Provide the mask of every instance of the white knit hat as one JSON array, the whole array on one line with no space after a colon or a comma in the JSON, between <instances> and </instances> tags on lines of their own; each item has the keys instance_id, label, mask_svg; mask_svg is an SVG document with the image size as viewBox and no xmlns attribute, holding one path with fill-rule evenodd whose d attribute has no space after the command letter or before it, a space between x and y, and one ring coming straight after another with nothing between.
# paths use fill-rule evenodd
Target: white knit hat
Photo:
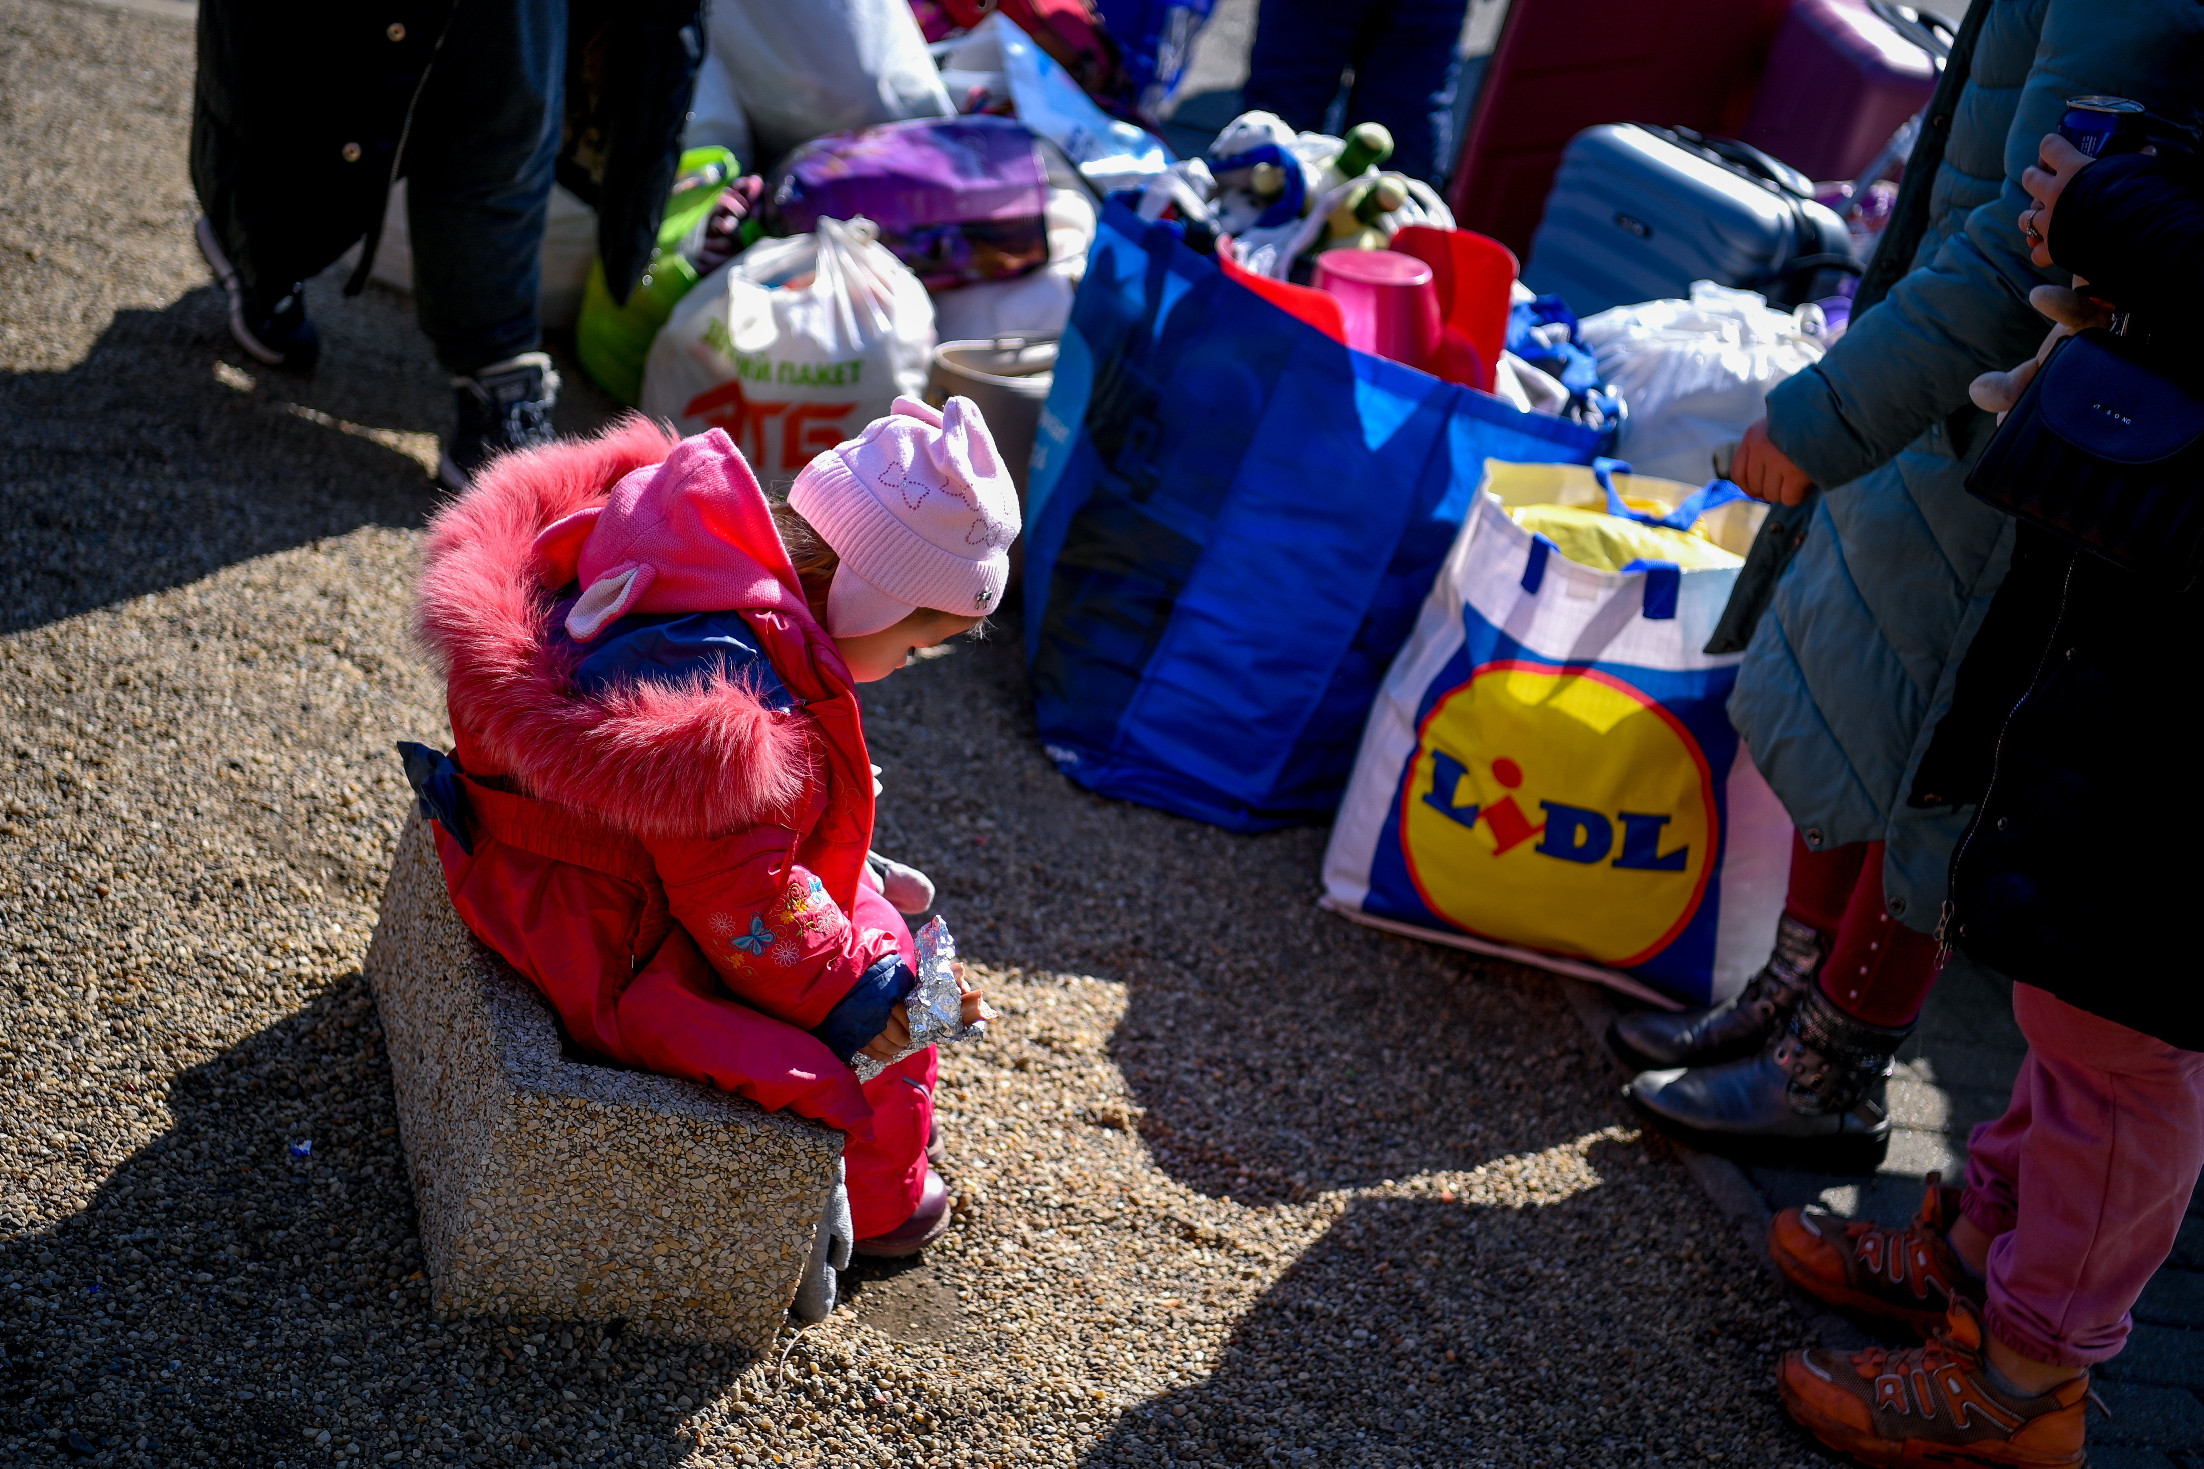
<instances>
[{"instance_id":1,"label":"white knit hat","mask_svg":"<svg viewBox=\"0 0 2204 1469\"><path fill-rule=\"evenodd\" d=\"M942 410L899 396L889 416L872 422L859 436L818 455L799 474L788 500L841 558L828 597L828 630L834 637L855 637L888 628L920 607L966 616L983 616L996 610L1007 582L1009 546L1022 528L1017 495L978 407L966 397L951 397Z\"/></svg>"}]
</instances>

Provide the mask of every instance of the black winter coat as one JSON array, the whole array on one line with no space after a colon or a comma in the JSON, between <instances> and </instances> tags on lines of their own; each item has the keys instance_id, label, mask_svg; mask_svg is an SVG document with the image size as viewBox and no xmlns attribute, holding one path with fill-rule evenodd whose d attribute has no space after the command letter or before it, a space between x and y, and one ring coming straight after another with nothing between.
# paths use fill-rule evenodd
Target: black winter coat
<instances>
[{"instance_id":1,"label":"black winter coat","mask_svg":"<svg viewBox=\"0 0 2204 1469\"><path fill-rule=\"evenodd\" d=\"M215 175L248 168L262 173L245 197L277 201L273 215L224 234L236 249L260 252L235 262L250 280L305 280L364 238L364 254L347 292L359 290L372 266L390 185L403 171L403 143L415 101L434 67L465 70L463 58L439 54L456 0L334 0L300 6L275 0L208 0L200 8L192 169L205 199ZM701 0L542 0L568 8L564 135L556 176L598 211L600 251L614 295L624 301L651 259L703 50Z\"/></svg>"},{"instance_id":2,"label":"black winter coat","mask_svg":"<svg viewBox=\"0 0 2204 1469\"><path fill-rule=\"evenodd\" d=\"M1978 802L1974 822L1955 850L1941 937L1979 961L2074 1005L2182 1048L2204 1051L2204 973L2190 927L2204 866L2196 813L2204 809L2204 776L2190 714L2204 657L2204 591L2159 588L2047 531L2021 526L2012 566L1958 674L1954 707L1938 726L1912 791L1915 804ZM2075 176L2055 209L2050 239L2056 259L2135 316L2155 341L2193 341L2204 311L2204 211L2190 161L2129 157L2098 162ZM2194 346L2167 359L2171 372L2193 372Z\"/></svg>"}]
</instances>

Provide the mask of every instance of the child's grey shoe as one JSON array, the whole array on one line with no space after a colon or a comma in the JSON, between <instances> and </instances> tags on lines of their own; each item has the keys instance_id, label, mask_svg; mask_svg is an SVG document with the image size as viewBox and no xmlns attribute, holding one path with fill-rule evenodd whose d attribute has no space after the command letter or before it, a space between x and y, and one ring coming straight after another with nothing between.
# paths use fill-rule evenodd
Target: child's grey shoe
<instances>
[{"instance_id":1,"label":"child's grey shoe","mask_svg":"<svg viewBox=\"0 0 2204 1469\"><path fill-rule=\"evenodd\" d=\"M854 1236L843 1162L837 1159L837 1182L827 1201L791 1309L796 1318L808 1324L822 1321L830 1315L838 1301L838 1271L848 1268Z\"/></svg>"},{"instance_id":2,"label":"child's grey shoe","mask_svg":"<svg viewBox=\"0 0 2204 1469\"><path fill-rule=\"evenodd\" d=\"M902 914L914 916L931 910L935 900L936 890L931 878L919 870L872 852L868 854L868 860L880 882L883 894L894 908Z\"/></svg>"}]
</instances>

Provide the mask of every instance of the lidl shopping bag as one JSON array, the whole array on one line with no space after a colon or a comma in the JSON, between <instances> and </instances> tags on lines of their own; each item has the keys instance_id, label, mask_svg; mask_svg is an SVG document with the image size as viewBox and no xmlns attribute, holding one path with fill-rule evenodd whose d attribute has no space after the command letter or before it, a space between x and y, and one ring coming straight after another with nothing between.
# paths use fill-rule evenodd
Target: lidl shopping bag
<instances>
[{"instance_id":1,"label":"lidl shopping bag","mask_svg":"<svg viewBox=\"0 0 2204 1469\"><path fill-rule=\"evenodd\" d=\"M1086 787L1246 832L1328 817L1338 803L1372 699L1468 509L1486 459L1588 461L1601 435L1347 348L1231 281L1165 224L1143 225L1124 205L1107 207L1060 351L1030 470L1025 626L1040 736L1058 765Z\"/></svg>"},{"instance_id":2,"label":"lidl shopping bag","mask_svg":"<svg viewBox=\"0 0 2204 1469\"><path fill-rule=\"evenodd\" d=\"M1733 994L1766 957L1783 900L1791 825L1732 730L1724 711L1741 657L1701 653L1734 584L1739 556L1644 557L1611 570L1567 560L1529 507L1604 503L1589 470L1495 465L1375 703L1325 860L1325 905L1369 923L1598 980L1641 995L1703 1005ZM1709 517L1729 551L1748 546L1752 522L1743 504ZM1641 479L1636 487L1672 504L1685 487Z\"/></svg>"}]
</instances>

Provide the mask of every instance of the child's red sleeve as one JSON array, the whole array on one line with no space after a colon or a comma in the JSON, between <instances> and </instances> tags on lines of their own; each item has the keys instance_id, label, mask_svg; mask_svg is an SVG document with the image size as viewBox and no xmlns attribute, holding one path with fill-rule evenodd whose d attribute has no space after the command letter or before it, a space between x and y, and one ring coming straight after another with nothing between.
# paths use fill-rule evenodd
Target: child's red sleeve
<instances>
[{"instance_id":1,"label":"child's red sleeve","mask_svg":"<svg viewBox=\"0 0 2204 1469\"><path fill-rule=\"evenodd\" d=\"M892 935L855 926L814 875L794 860L795 835L782 827L755 827L730 836L698 840L669 839L649 842L675 920L690 933L724 983L739 999L804 1030L814 1030L875 962L898 953Z\"/></svg>"}]
</instances>

